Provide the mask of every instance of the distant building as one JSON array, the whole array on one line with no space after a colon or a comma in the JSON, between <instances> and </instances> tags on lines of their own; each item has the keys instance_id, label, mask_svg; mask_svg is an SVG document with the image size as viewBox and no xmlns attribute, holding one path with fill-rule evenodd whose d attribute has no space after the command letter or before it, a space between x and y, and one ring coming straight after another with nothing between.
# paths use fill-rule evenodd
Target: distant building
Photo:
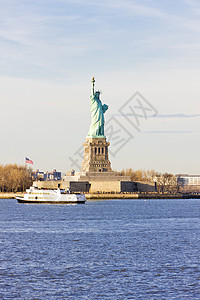
<instances>
[{"instance_id":1,"label":"distant building","mask_svg":"<svg viewBox=\"0 0 200 300\"><path fill-rule=\"evenodd\" d=\"M47 181L50 180L61 180L61 172L59 172L55 169L51 172L43 172L38 170L40 169L38 169L32 173L33 180Z\"/></svg>"},{"instance_id":2,"label":"distant building","mask_svg":"<svg viewBox=\"0 0 200 300\"><path fill-rule=\"evenodd\" d=\"M178 175L177 176L177 181L180 185L187 186L185 185L193 186L200 185L200 175L192 175L184 174L180 174Z\"/></svg>"},{"instance_id":3,"label":"distant building","mask_svg":"<svg viewBox=\"0 0 200 300\"><path fill-rule=\"evenodd\" d=\"M177 184L179 185L180 189L180 191L185 192L200 192L200 175L194 175L182 174L178 174L177 177Z\"/></svg>"}]
</instances>

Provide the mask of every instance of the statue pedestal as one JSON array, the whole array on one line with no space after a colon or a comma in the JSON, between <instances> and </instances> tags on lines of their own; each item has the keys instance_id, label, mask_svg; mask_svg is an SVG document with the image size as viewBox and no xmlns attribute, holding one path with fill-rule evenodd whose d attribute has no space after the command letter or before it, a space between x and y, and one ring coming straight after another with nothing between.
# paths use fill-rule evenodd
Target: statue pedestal
<instances>
[{"instance_id":1,"label":"statue pedestal","mask_svg":"<svg viewBox=\"0 0 200 300\"><path fill-rule=\"evenodd\" d=\"M81 171L84 172L113 172L111 168L111 164L108 157L108 147L110 143L106 141L106 138L93 138L87 137L85 143L83 143L84 149L84 159L82 163L82 167Z\"/></svg>"}]
</instances>

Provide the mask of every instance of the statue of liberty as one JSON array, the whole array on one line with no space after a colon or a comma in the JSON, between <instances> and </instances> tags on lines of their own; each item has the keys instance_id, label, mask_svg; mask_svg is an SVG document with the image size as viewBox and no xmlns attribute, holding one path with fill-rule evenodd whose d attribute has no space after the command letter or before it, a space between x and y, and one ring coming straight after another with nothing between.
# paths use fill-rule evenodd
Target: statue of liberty
<instances>
[{"instance_id":1,"label":"statue of liberty","mask_svg":"<svg viewBox=\"0 0 200 300\"><path fill-rule=\"evenodd\" d=\"M91 101L91 123L89 131L87 137L100 138L105 138L104 133L104 122L105 124L104 118L104 114L108 108L108 107L106 104L102 105L102 103L100 99L100 91L96 91L94 90L94 86L95 80L93 76L92 81L92 86L90 99Z\"/></svg>"}]
</instances>

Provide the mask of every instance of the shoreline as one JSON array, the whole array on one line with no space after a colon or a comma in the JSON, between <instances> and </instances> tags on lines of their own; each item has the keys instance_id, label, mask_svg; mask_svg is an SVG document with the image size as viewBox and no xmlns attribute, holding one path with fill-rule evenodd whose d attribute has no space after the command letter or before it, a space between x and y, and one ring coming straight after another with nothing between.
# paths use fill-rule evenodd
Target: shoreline
<instances>
[{"instance_id":1,"label":"shoreline","mask_svg":"<svg viewBox=\"0 0 200 300\"><path fill-rule=\"evenodd\" d=\"M149 194L141 194L139 193L135 194L131 193L128 193L124 194L85 194L87 200L97 200L116 199L133 199L137 200L152 199L166 199L164 200L171 199L200 199L200 194L196 195L190 194L186 195L182 194L159 194L155 193Z\"/></svg>"},{"instance_id":2,"label":"shoreline","mask_svg":"<svg viewBox=\"0 0 200 300\"><path fill-rule=\"evenodd\" d=\"M86 200L97 200L116 199L133 199L137 200L141 199L200 199L200 194L168 194L150 193L146 194L140 193L128 193L122 194L124 193L118 194L115 193L111 194L93 194L87 193L89 194L85 194L86 198ZM15 199L15 196L22 196L25 194L21 192L22 193L0 193L0 199Z\"/></svg>"},{"instance_id":3,"label":"shoreline","mask_svg":"<svg viewBox=\"0 0 200 300\"><path fill-rule=\"evenodd\" d=\"M22 196L25 194L21 192L22 193L9 193L11 192L5 193L7 192L3 193L0 192L0 199L15 199L16 194L18 196Z\"/></svg>"}]
</instances>

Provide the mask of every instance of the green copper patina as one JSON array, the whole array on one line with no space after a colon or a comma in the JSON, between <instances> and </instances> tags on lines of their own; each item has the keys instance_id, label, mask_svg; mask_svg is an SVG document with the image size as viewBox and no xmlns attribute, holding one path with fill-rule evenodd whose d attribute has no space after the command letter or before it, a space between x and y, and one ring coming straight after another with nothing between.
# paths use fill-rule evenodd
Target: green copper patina
<instances>
[{"instance_id":1,"label":"green copper patina","mask_svg":"<svg viewBox=\"0 0 200 300\"><path fill-rule=\"evenodd\" d=\"M92 87L90 99L91 101L91 123L89 131L87 137L98 138L105 138L104 131L104 126L105 122L104 118L104 114L108 108L108 107L106 104L102 105L102 103L100 99L100 91L95 91L94 88L95 80L93 76L92 81Z\"/></svg>"}]
</instances>

